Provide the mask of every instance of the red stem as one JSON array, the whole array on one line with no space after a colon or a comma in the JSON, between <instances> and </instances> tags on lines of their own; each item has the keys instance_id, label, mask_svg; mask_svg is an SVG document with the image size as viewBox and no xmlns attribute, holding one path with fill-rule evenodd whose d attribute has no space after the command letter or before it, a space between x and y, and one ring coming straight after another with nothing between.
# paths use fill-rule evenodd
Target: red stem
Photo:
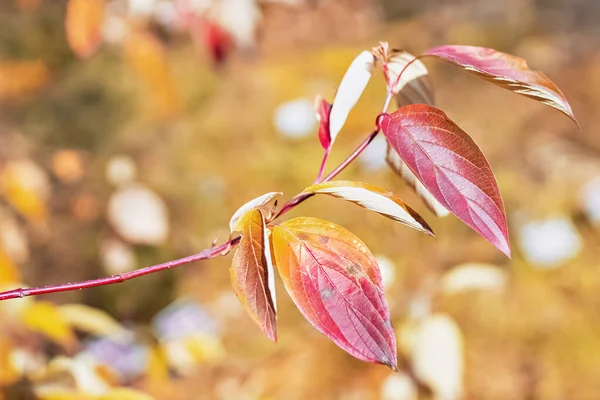
<instances>
[{"instance_id":1,"label":"red stem","mask_svg":"<svg viewBox=\"0 0 600 400\"><path fill-rule=\"evenodd\" d=\"M232 247L238 244L240 237L236 237L216 247L212 247L196 254L175 260L160 264L143 268L126 273L114 275L109 277L79 282L33 288L19 288L0 293L0 301L19 298L36 295L78 290L124 282L142 276L169 269L188 264L197 261L210 259L225 255L230 251ZM333 179L346 168L349 164L355 160L358 156L371 142L379 132L379 128L377 124L374 129L360 145L336 168L320 182L327 182ZM269 220L272 221L298 205L314 195L312 194L300 193L285 203L277 214ZM382 112L386 112L392 97L393 93L389 89L387 96ZM319 174L319 181L324 172L324 168L328 152L326 152Z\"/></svg>"},{"instance_id":2,"label":"red stem","mask_svg":"<svg viewBox=\"0 0 600 400\"><path fill-rule=\"evenodd\" d=\"M184 265L195 261L204 260L227 254L233 246L239 242L240 237L237 237L219 246L210 248L196 254L164 263L109 277L73 283L68 283L55 286L48 286L36 288L20 288L0 293L0 301L9 299L22 298L28 296L60 292L71 291L123 282L142 276Z\"/></svg>"},{"instance_id":3,"label":"red stem","mask_svg":"<svg viewBox=\"0 0 600 400\"><path fill-rule=\"evenodd\" d=\"M323 176L327 160L330 152L331 146L331 144L325 151L321 164L318 174L313 184L320 183Z\"/></svg>"}]
</instances>

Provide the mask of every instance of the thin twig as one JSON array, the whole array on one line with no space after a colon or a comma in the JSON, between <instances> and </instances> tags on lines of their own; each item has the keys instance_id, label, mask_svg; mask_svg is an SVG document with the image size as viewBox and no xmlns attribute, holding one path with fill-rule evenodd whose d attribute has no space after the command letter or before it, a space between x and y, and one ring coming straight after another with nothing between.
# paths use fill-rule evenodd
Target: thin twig
<instances>
[{"instance_id":1,"label":"thin twig","mask_svg":"<svg viewBox=\"0 0 600 400\"><path fill-rule=\"evenodd\" d=\"M236 237L218 246L214 246L199 253L168 262L147 267L125 273L92 280L33 288L19 288L3 292L0 292L0 301L44 294L78 290L124 282L138 277L173 268L188 264L197 261L210 259L225 255L239 242L240 237ZM371 142L380 131L377 125L374 130L367 137L345 160L320 182L327 182L333 179L346 168L349 164L355 160L358 156ZM279 212L272 217L269 222L274 220L308 199L314 194L306 193L299 193L283 205ZM392 93L389 89L387 96L382 112L386 112L392 97ZM324 165L326 160L324 159L320 174L323 175Z\"/></svg>"}]
</instances>

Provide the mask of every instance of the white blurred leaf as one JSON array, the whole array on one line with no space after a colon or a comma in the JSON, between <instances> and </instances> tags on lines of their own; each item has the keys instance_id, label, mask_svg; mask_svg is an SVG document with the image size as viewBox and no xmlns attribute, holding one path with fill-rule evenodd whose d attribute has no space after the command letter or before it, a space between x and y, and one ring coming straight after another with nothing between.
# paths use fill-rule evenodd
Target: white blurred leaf
<instances>
[{"instance_id":1,"label":"white blurred leaf","mask_svg":"<svg viewBox=\"0 0 600 400\"><path fill-rule=\"evenodd\" d=\"M330 124L331 146L344 125L349 113L358 101L367 85L371 76L374 63L374 57L371 52L363 51L353 61L342 79L332 105L330 116Z\"/></svg>"},{"instance_id":2,"label":"white blurred leaf","mask_svg":"<svg viewBox=\"0 0 600 400\"><path fill-rule=\"evenodd\" d=\"M113 194L109 200L108 209L108 218L114 228L119 234L123 238L131 243L137 244L156 245L162 244L167 238L169 231L168 211L165 202L155 192L143 185L139 184L134 184L120 189Z\"/></svg>"},{"instance_id":3,"label":"white blurred leaf","mask_svg":"<svg viewBox=\"0 0 600 400\"><path fill-rule=\"evenodd\" d=\"M415 373L419 380L428 385L434 393L437 400L456 400L461 397L463 390L463 371L464 367L463 352L463 339L459 327L449 316L442 314L434 314L418 322L414 336L410 357Z\"/></svg>"},{"instance_id":4,"label":"white blurred leaf","mask_svg":"<svg viewBox=\"0 0 600 400\"><path fill-rule=\"evenodd\" d=\"M520 243L527 259L531 262L541 267L550 268L555 268L567 261L575 257L580 251L582 247L582 241L576 227L569 218L562 216L558 216L549 219L529 222L520 229Z\"/></svg>"},{"instance_id":5,"label":"white blurred leaf","mask_svg":"<svg viewBox=\"0 0 600 400\"><path fill-rule=\"evenodd\" d=\"M445 273L440 283L440 292L450 294L474 290L503 290L506 286L508 278L505 271L498 267L493 265L485 264L468 263L457 266Z\"/></svg>"},{"instance_id":6,"label":"white blurred leaf","mask_svg":"<svg viewBox=\"0 0 600 400\"><path fill-rule=\"evenodd\" d=\"M406 373L391 373L385 380L381 388L381 400L417 400L417 390L413 381Z\"/></svg>"}]
</instances>

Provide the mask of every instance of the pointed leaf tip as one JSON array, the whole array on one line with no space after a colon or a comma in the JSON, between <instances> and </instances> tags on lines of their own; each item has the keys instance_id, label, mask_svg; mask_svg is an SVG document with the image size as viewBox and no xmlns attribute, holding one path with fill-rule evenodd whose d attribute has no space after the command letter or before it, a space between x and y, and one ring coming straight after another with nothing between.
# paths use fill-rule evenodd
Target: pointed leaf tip
<instances>
[{"instance_id":1,"label":"pointed leaf tip","mask_svg":"<svg viewBox=\"0 0 600 400\"><path fill-rule=\"evenodd\" d=\"M360 182L348 181L331 181L313 185L308 187L304 190L305 193L324 194L352 202L362 207L380 214L433 237L435 236L431 228L419 214L407 205L398 197L391 192L373 185Z\"/></svg>"},{"instance_id":2,"label":"pointed leaf tip","mask_svg":"<svg viewBox=\"0 0 600 400\"><path fill-rule=\"evenodd\" d=\"M459 66L466 70L496 85L524 96L531 98L556 109L565 114L579 126L571 107L563 93L546 75L538 71L530 70L525 60L516 56L500 52L490 48L471 46L448 45L431 48L422 55L434 56Z\"/></svg>"},{"instance_id":3,"label":"pointed leaf tip","mask_svg":"<svg viewBox=\"0 0 600 400\"><path fill-rule=\"evenodd\" d=\"M475 142L442 111L424 104L404 106L392 114L384 114L381 118L381 129L391 146L419 180L438 202L503 252L510 257L510 248L507 222L503 203L495 177L487 160Z\"/></svg>"},{"instance_id":4,"label":"pointed leaf tip","mask_svg":"<svg viewBox=\"0 0 600 400\"><path fill-rule=\"evenodd\" d=\"M363 242L347 230L332 223L314 218L296 218L274 227L272 235L273 239L273 251L277 267L286 289L301 312L312 325L341 348L353 356L364 361L388 365L393 369L397 367L396 340L384 294L379 268L375 259Z\"/></svg>"}]
</instances>

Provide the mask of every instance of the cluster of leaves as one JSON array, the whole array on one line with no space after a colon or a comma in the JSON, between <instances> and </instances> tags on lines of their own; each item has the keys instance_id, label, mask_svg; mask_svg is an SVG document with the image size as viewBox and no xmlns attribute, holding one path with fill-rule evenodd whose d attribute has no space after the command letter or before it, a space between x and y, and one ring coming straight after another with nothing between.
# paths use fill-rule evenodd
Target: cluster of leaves
<instances>
[{"instance_id":1,"label":"cluster of leaves","mask_svg":"<svg viewBox=\"0 0 600 400\"><path fill-rule=\"evenodd\" d=\"M561 91L542 73L529 70L522 59L490 49L468 46L442 46L428 50L417 58L403 51L390 50L385 42L370 52L364 51L352 62L339 87L332 105L317 96L315 108L320 123L318 137L325 152L322 166L316 181L277 213L269 204L279 193L268 193L247 203L236 212L230 224L232 232L241 232L241 237L230 271L235 292L249 314L271 340L276 340L276 302L273 273L276 268L292 300L310 323L348 353L364 361L380 363L397 370L396 341L383 291L380 272L376 260L362 241L345 229L330 222L303 216L276 225L271 222L292 206L315 194L326 194L355 203L432 236L432 230L420 216L393 193L365 183L346 181L330 181L340 169L322 179L326 159L348 115L368 83L375 65L380 65L387 83L388 97L382 114L378 116L376 128L358 152L381 130L388 142L387 161L394 170L411 185L435 214L441 217L451 212L510 258L510 248L507 219L499 189L491 167L480 149L470 137L442 111L433 106L434 97L426 68L420 59L426 56L433 56L452 63L501 87L542 102L561 111L575 121L571 108ZM392 95L396 95L400 108L391 114L385 113Z\"/></svg>"},{"instance_id":2,"label":"cluster of leaves","mask_svg":"<svg viewBox=\"0 0 600 400\"><path fill-rule=\"evenodd\" d=\"M305 216L275 224L276 219L308 198L323 194L349 201L431 236L433 232L423 218L393 193L366 183L334 180L369 144L381 132L389 143L386 159L393 170L411 185L437 217L453 214L509 257L511 252L506 214L498 186L490 165L481 150L465 131L434 105L434 96L427 69L420 59L433 56L451 63L496 85L556 108L575 121L572 110L561 91L542 73L529 70L524 60L492 49L468 46L442 46L433 48L416 57L406 52L390 49L385 42L369 51L361 52L352 62L342 80L332 104L318 96L314 106L319 124L318 138L324 150L323 160L315 182L280 208L271 204L280 193L271 192L248 202L235 213L230 222L231 238L226 244L184 259L105 279L38 289L18 289L0 294L0 300L56 291L72 290L118 282L197 260L223 255L238 244L230 271L234 289L244 308L269 338L275 341L277 312L273 271L277 269L286 289L299 310L313 326L350 354L364 361L384 364L397 370L396 340L384 294L378 263L365 244L350 232L331 222ZM374 129L348 158L325 177L327 159L349 114L360 98L376 66L382 70L387 86L387 94L381 115L377 115ZM104 1L70 0L67 21L67 36L74 51L83 58L91 55L99 45ZM133 36L125 47L144 58L131 61L155 85L153 92L162 93L161 98L170 98L170 85L164 86L166 68L158 42L146 33ZM386 113L394 96L400 107L392 113Z\"/></svg>"}]
</instances>

